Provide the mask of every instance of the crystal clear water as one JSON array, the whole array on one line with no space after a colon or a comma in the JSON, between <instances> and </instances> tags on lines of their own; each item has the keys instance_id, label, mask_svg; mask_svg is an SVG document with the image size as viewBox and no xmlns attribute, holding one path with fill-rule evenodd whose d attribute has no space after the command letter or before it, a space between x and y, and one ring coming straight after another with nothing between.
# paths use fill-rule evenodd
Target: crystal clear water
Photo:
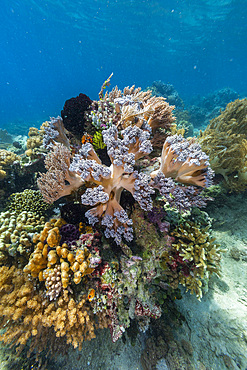
<instances>
[{"instance_id":1,"label":"crystal clear water","mask_svg":"<svg viewBox=\"0 0 247 370\"><path fill-rule=\"evenodd\" d=\"M2 0L0 12L1 25L0 44L0 125L5 127L14 122L20 123L42 121L52 115L59 114L65 100L82 92L95 99L103 81L114 71L112 85L125 86L135 84L144 88L155 80L161 80L166 83L172 83L185 100L196 94L203 95L217 89L230 87L241 93L246 93L247 73L246 65L247 51L247 4L245 0L189 0L168 1L142 0L85 0L81 1L57 0L29 0L17 1Z\"/></svg>"}]
</instances>

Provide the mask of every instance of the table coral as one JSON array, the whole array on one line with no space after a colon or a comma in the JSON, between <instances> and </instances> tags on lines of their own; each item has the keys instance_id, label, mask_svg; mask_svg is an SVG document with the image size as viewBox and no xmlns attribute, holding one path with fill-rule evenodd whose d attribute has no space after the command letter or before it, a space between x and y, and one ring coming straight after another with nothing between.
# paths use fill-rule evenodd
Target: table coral
<instances>
[{"instance_id":1,"label":"table coral","mask_svg":"<svg viewBox=\"0 0 247 370\"><path fill-rule=\"evenodd\" d=\"M222 175L224 179L224 183L227 188L233 191L244 191L247 187L247 117L247 99L240 100L238 99L233 102L229 103L224 111L217 117L212 119L206 130L200 133L199 140L203 150L209 155L211 165L216 174Z\"/></svg>"}]
</instances>

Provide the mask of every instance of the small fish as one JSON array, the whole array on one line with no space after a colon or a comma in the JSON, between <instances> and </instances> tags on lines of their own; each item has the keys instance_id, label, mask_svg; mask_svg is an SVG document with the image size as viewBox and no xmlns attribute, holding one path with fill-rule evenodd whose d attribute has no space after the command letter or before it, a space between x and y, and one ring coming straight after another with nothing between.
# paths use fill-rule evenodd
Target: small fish
<instances>
[{"instance_id":1,"label":"small fish","mask_svg":"<svg viewBox=\"0 0 247 370\"><path fill-rule=\"evenodd\" d=\"M82 144L89 143L93 144L93 137L90 135L86 133L86 134L83 135L81 139Z\"/></svg>"}]
</instances>

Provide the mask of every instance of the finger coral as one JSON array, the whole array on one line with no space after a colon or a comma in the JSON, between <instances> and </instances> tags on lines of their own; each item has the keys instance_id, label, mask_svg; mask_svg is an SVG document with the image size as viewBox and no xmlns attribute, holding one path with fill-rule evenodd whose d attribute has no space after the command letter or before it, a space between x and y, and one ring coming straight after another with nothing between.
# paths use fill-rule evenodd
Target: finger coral
<instances>
[{"instance_id":1,"label":"finger coral","mask_svg":"<svg viewBox=\"0 0 247 370\"><path fill-rule=\"evenodd\" d=\"M244 191L247 187L247 117L247 99L240 100L238 99L233 102L229 103L224 111L217 117L212 119L206 130L200 133L199 140L203 150L209 155L211 165L216 174L222 175L224 179L224 183L227 188L233 191Z\"/></svg>"},{"instance_id":2,"label":"finger coral","mask_svg":"<svg viewBox=\"0 0 247 370\"><path fill-rule=\"evenodd\" d=\"M195 293L199 300L202 296L202 281L207 279L214 273L219 274L220 252L222 251L219 244L215 243L215 239L210 236L210 226L200 227L196 224L190 221L189 221L177 227L171 234L175 239L170 248L165 251L162 256L163 260L162 264L173 288L177 287L179 283L185 286L191 293Z\"/></svg>"},{"instance_id":3,"label":"finger coral","mask_svg":"<svg viewBox=\"0 0 247 370\"><path fill-rule=\"evenodd\" d=\"M99 324L95 323L92 315L87 304L86 298L82 298L77 302L64 291L63 295L59 298L56 305L43 298L42 291L37 292L32 283L22 272L14 267L9 268L4 266L0 268L0 302L1 328L5 328L0 337L0 340L21 348L27 343L28 339L35 341L37 352L43 351L47 344L47 328L51 328L55 337L65 337L67 343L72 345L81 349L83 340L89 340L95 337L94 329L98 327L107 327L107 320L104 315L99 315Z\"/></svg>"},{"instance_id":4,"label":"finger coral","mask_svg":"<svg viewBox=\"0 0 247 370\"><path fill-rule=\"evenodd\" d=\"M70 241L65 237L65 227L67 228L67 232L73 228L73 225L66 224L61 220L53 219L46 223L40 234L34 234L33 241L36 246L29 260L28 264L24 267L24 272L28 273L34 278L39 278L39 281L45 281L46 293L50 300L54 300L73 282L78 285L84 276L91 274L95 268L101 261L101 259L97 251L88 248L91 244L94 238L94 234L83 235L79 238L79 231L69 235ZM68 244L64 242L65 238Z\"/></svg>"}]
</instances>

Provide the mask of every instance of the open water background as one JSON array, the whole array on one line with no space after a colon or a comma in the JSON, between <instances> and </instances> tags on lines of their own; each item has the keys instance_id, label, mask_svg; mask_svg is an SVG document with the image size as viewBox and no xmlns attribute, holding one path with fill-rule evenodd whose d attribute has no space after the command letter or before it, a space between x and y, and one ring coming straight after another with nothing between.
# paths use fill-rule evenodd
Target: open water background
<instances>
[{"instance_id":1,"label":"open water background","mask_svg":"<svg viewBox=\"0 0 247 370\"><path fill-rule=\"evenodd\" d=\"M165 83L172 83L184 100L188 100L194 95L204 95L217 89L231 87L242 95L246 95L247 85L247 0L241 0L104 0L1 0L0 15L1 28L0 39L0 127L17 127L38 123L60 113L65 100L84 92L95 100L104 80L113 72L112 86L117 84L120 88L134 84L143 88L151 84L155 80L161 80Z\"/></svg>"}]
</instances>

